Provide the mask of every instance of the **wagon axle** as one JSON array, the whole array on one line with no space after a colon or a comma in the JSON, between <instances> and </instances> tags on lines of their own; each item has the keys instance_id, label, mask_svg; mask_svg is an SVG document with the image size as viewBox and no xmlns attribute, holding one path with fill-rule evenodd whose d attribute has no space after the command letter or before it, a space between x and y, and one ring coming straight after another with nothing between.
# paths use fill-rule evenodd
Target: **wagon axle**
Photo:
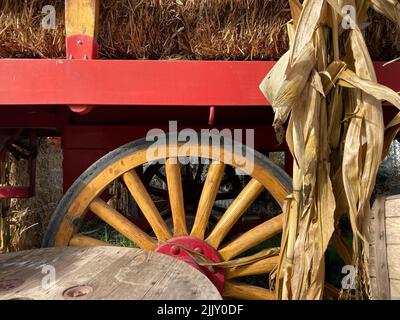
<instances>
[{"instance_id":1,"label":"wagon axle","mask_svg":"<svg viewBox=\"0 0 400 320\"><path fill-rule=\"evenodd\" d=\"M216 250L204 241L190 236L185 236L183 237L175 237L160 245L155 251L161 253L165 254L184 261L192 266L206 275L209 279L222 294L225 284L225 272L220 268L215 268L211 265L222 261L220 256Z\"/></svg>"}]
</instances>

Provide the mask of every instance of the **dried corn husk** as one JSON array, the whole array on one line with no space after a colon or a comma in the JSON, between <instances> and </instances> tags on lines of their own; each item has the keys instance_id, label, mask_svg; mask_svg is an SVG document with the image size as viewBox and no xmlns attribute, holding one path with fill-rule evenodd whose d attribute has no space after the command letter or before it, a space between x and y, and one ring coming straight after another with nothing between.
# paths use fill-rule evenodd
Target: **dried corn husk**
<instances>
[{"instance_id":1,"label":"dried corn husk","mask_svg":"<svg viewBox=\"0 0 400 320\"><path fill-rule=\"evenodd\" d=\"M368 244L365 236L364 221L370 210L370 201L379 165L391 141L400 127L400 113L385 129L381 100L387 100L400 109L400 98L396 92L378 83L372 61L366 45L364 36L359 27L367 22L368 16L367 12L370 7L399 24L399 1L387 0L332 0L320 1L306 0L301 3L295 0L289 2L293 19L288 25L290 48L259 87L271 103L275 113L275 125L281 127L290 118L287 126L286 139L294 159L293 194L289 196L284 207L285 219L281 250L282 254L277 273L278 298L287 299L322 299L324 286L324 256L332 237L345 261L349 262L350 254L340 237L340 230L335 230L339 218L346 213L349 217L353 229L352 263L357 269L357 294L348 294L347 297L365 298L369 296L369 278L367 265L368 253ZM342 10L343 5L353 5L358 16L351 20L352 30L344 30L341 22L344 17Z\"/></svg>"}]
</instances>

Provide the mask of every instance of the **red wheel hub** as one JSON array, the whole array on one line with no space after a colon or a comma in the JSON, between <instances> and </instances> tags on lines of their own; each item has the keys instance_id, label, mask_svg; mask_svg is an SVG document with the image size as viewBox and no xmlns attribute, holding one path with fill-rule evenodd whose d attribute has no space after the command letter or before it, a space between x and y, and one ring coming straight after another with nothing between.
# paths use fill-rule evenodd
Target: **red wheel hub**
<instances>
[{"instance_id":1,"label":"red wheel hub","mask_svg":"<svg viewBox=\"0 0 400 320\"><path fill-rule=\"evenodd\" d=\"M156 250L156 252L162 253L182 260L191 265L206 275L219 291L221 293L224 291L225 275L222 269L209 266L200 266L192 256L197 254L202 256L214 263L218 263L222 261L217 251L204 241L200 240L196 238L187 236L188 237L176 237L169 240L165 243L159 246Z\"/></svg>"}]
</instances>

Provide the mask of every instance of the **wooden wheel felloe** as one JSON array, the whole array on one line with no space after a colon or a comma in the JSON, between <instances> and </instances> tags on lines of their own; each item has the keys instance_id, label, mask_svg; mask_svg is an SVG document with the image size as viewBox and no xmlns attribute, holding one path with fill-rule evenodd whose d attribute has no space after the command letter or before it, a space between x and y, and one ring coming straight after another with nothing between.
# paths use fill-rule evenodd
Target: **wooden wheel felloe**
<instances>
[{"instance_id":1,"label":"wooden wheel felloe","mask_svg":"<svg viewBox=\"0 0 400 320\"><path fill-rule=\"evenodd\" d=\"M285 198L290 192L291 180L287 174L263 155L255 151L234 153L238 150L249 151L244 147L229 152L221 146L216 147L208 143L174 144L169 142L174 137L170 136L160 152L147 152L153 147L153 143L142 139L123 146L102 158L85 172L72 186L61 201L50 223L42 246L96 246L109 244L79 232L85 222L85 216L89 211L141 248L162 252L185 260L206 274L224 296L236 298L263 299L274 299L274 292L265 288L239 282L239 278L270 273L275 269L279 259L277 255L256 256L253 249L282 231L282 215L279 214L234 237L228 235L253 203L264 191L269 192L278 204L282 205ZM172 217L172 230L165 221L143 180L139 169L145 164L164 160L169 207ZM182 180L182 166L178 160L184 157L209 160L208 170L198 197L191 227L187 221L189 214L187 209L188 193L195 191L185 190ZM145 232L133 223L131 219L113 208L107 203L104 195L109 185L118 179L126 186L153 232ZM250 177L247 185L238 193L225 211L219 218L215 226L210 230L210 218L215 215L214 206L222 182L229 167L242 170ZM254 154L251 170L241 167L246 154ZM233 143L226 138L226 143Z\"/></svg>"}]
</instances>

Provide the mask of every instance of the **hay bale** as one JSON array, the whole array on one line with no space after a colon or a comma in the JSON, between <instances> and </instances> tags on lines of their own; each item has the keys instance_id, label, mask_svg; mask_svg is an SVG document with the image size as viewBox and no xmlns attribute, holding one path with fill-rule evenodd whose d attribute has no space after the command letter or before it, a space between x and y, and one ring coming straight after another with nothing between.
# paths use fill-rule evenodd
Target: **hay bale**
<instances>
[{"instance_id":1,"label":"hay bale","mask_svg":"<svg viewBox=\"0 0 400 320\"><path fill-rule=\"evenodd\" d=\"M285 24L290 18L287 0L112 0L101 0L100 38L100 58L123 59L166 59L217 60L276 60L287 50L288 44ZM65 56L64 7L64 0L37 0L25 1L3 0L0 4L0 57L34 58L61 58ZM392 24L375 13L371 13L371 25L367 31L371 52L375 60L396 58L399 54L399 32ZM57 16L57 28L53 30L44 30L41 26L42 15L41 10L43 5L55 5Z\"/></svg>"},{"instance_id":2,"label":"hay bale","mask_svg":"<svg viewBox=\"0 0 400 320\"><path fill-rule=\"evenodd\" d=\"M62 181L62 151L59 139L49 138L42 138L40 144L37 157L36 184L36 192L35 197L28 199L13 199L7 201L8 205L2 208L3 224L3 238L1 251L16 251L37 248L41 246L42 239L50 218L54 211L63 194ZM7 166L7 170L1 172L7 172L7 177L1 181L3 185L11 185L16 186L27 185L29 180L27 168L27 162L24 160L16 161L9 156L6 162Z\"/></svg>"},{"instance_id":3,"label":"hay bale","mask_svg":"<svg viewBox=\"0 0 400 320\"><path fill-rule=\"evenodd\" d=\"M217 0L213 1L197 0L141 0L119 0L115 1L103 0L101 4L100 35L99 33L100 53L101 58L152 59L232 59L237 60L260 59L273 59L287 48L285 24L288 19L287 1L243 0ZM59 58L65 56L64 34L64 9L62 0L33 0L27 5L10 0L5 0L0 5L0 57L26 57ZM42 15L41 8L49 4L54 5L57 13L57 30L44 30L41 26Z\"/></svg>"},{"instance_id":4,"label":"hay bale","mask_svg":"<svg viewBox=\"0 0 400 320\"><path fill-rule=\"evenodd\" d=\"M9 225L7 219L8 214L10 206L10 199L2 199L0 202L0 252L7 252L8 246L9 248L10 238ZM5 158L0 160L0 186L9 186L9 182L11 179L11 169L13 161L10 155L6 154Z\"/></svg>"},{"instance_id":5,"label":"hay bale","mask_svg":"<svg viewBox=\"0 0 400 320\"><path fill-rule=\"evenodd\" d=\"M369 15L370 26L366 29L365 34L370 55L373 60L378 61L388 61L400 56L400 30L388 19L382 16L371 10L370 10L368 15Z\"/></svg>"},{"instance_id":6,"label":"hay bale","mask_svg":"<svg viewBox=\"0 0 400 320\"><path fill-rule=\"evenodd\" d=\"M64 7L64 1L60 0L53 1L39 0L26 1L4 0L0 2L0 58L47 58L63 57L65 50L65 42L64 19L63 15ZM56 30L46 30L42 28L42 9L46 4L51 4L55 6L58 18Z\"/></svg>"},{"instance_id":7,"label":"hay bale","mask_svg":"<svg viewBox=\"0 0 400 320\"><path fill-rule=\"evenodd\" d=\"M381 163L380 168L378 172L376 184L375 189L374 199L376 199L383 196L398 195L400 194L400 186L398 182L400 178L400 141L394 140L391 144L388 155Z\"/></svg>"}]
</instances>

